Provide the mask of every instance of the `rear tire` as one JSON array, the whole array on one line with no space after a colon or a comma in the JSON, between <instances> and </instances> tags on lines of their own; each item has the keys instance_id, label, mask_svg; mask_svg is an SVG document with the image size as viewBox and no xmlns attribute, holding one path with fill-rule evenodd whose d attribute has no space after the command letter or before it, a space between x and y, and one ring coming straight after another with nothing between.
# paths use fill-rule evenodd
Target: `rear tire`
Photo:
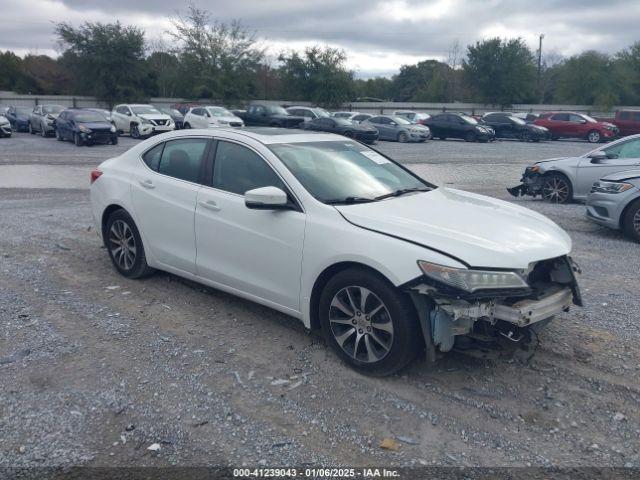
<instances>
[{"instance_id":1,"label":"rear tire","mask_svg":"<svg viewBox=\"0 0 640 480\"><path fill-rule=\"evenodd\" d=\"M139 232L131 216L124 210L120 209L112 213L107 220L104 233L104 240L112 262L117 271L122 275L128 278L135 279L147 276L154 272L153 268L148 266L144 248Z\"/></svg>"},{"instance_id":2,"label":"rear tire","mask_svg":"<svg viewBox=\"0 0 640 480\"><path fill-rule=\"evenodd\" d=\"M407 366L416 356L422 344L421 340L422 336L414 307L409 298L378 274L363 268L350 268L340 272L330 279L322 291L319 303L319 316L322 329L326 341L342 360L361 373L374 376L383 376L390 375Z\"/></svg>"},{"instance_id":3,"label":"rear tire","mask_svg":"<svg viewBox=\"0 0 640 480\"><path fill-rule=\"evenodd\" d=\"M622 228L624 232L627 236L635 241L640 243L640 200L635 200L627 209L623 217L622 222Z\"/></svg>"},{"instance_id":4,"label":"rear tire","mask_svg":"<svg viewBox=\"0 0 640 480\"><path fill-rule=\"evenodd\" d=\"M134 125L136 124L130 126L130 134L131 138L138 139L142 138L139 132L138 125Z\"/></svg>"},{"instance_id":5,"label":"rear tire","mask_svg":"<svg viewBox=\"0 0 640 480\"><path fill-rule=\"evenodd\" d=\"M553 172L545 176L542 187L542 196L544 200L553 203L565 204L570 202L573 197L573 193L572 184L566 176L562 174Z\"/></svg>"}]
</instances>

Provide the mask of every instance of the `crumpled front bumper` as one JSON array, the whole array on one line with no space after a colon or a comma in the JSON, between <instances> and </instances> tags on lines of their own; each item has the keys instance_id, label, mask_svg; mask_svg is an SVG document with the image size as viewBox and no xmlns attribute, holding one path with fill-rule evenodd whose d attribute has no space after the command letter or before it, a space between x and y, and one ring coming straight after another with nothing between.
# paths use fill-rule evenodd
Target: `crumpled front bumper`
<instances>
[{"instance_id":1,"label":"crumpled front bumper","mask_svg":"<svg viewBox=\"0 0 640 480\"><path fill-rule=\"evenodd\" d=\"M507 190L512 196L516 197L528 195L534 197L542 194L543 175L538 172L533 170L534 167L527 167L521 179L521 184L515 187L507 188Z\"/></svg>"}]
</instances>

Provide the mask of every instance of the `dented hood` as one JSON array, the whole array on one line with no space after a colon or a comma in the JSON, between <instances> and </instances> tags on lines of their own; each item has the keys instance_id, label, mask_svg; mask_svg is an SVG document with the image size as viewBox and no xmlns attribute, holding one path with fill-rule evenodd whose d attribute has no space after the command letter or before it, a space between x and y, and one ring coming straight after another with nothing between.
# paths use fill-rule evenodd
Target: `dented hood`
<instances>
[{"instance_id":1,"label":"dented hood","mask_svg":"<svg viewBox=\"0 0 640 480\"><path fill-rule=\"evenodd\" d=\"M440 251L461 260L473 267L524 269L532 262L568 254L571 249L571 240L567 233L546 217L530 210L507 202L475 194L447 188L438 188L433 191L407 195L382 201L352 205L336 206L340 213L354 225L390 235Z\"/></svg>"}]
</instances>

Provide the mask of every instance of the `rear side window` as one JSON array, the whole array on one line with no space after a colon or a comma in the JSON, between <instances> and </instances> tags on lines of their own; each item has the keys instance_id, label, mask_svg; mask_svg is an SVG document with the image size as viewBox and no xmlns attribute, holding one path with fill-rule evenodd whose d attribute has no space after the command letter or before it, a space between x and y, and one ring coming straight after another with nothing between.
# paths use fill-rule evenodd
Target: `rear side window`
<instances>
[{"instance_id":1,"label":"rear side window","mask_svg":"<svg viewBox=\"0 0 640 480\"><path fill-rule=\"evenodd\" d=\"M633 116L633 120L636 121L640 122L640 112L634 112Z\"/></svg>"},{"instance_id":2,"label":"rear side window","mask_svg":"<svg viewBox=\"0 0 640 480\"><path fill-rule=\"evenodd\" d=\"M146 165L153 170L157 172L160 162L161 157L164 147L165 143L162 142L146 152L142 157Z\"/></svg>"},{"instance_id":3,"label":"rear side window","mask_svg":"<svg viewBox=\"0 0 640 480\"><path fill-rule=\"evenodd\" d=\"M286 190L284 184L271 167L263 159L250 149L234 143L219 141L217 146L214 166L212 186L218 189L241 195L250 190L268 186L274 186Z\"/></svg>"},{"instance_id":4,"label":"rear side window","mask_svg":"<svg viewBox=\"0 0 640 480\"><path fill-rule=\"evenodd\" d=\"M160 163L158 169L159 173L183 180L196 183L199 181L204 154L208 143L208 139L181 139L166 142L161 155Z\"/></svg>"},{"instance_id":5,"label":"rear side window","mask_svg":"<svg viewBox=\"0 0 640 480\"><path fill-rule=\"evenodd\" d=\"M569 114L559 113L561 114L556 114L551 117L552 120L559 121L569 121L570 118Z\"/></svg>"}]
</instances>

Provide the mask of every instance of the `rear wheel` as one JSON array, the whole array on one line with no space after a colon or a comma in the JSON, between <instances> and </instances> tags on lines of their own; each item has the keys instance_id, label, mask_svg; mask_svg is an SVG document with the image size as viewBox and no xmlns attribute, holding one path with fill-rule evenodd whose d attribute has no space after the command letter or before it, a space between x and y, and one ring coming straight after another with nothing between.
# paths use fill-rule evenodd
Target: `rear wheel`
<instances>
[{"instance_id":1,"label":"rear wheel","mask_svg":"<svg viewBox=\"0 0 640 480\"><path fill-rule=\"evenodd\" d=\"M338 273L327 283L322 292L319 304L319 316L323 333L328 343L345 362L362 373L377 376L390 375L408 365L415 357L421 345L420 328L414 308L409 299L382 277L368 270L360 268L351 268Z\"/></svg>"},{"instance_id":2,"label":"rear wheel","mask_svg":"<svg viewBox=\"0 0 640 480\"><path fill-rule=\"evenodd\" d=\"M346 137L350 138L354 138L354 133L350 131L346 131L342 134Z\"/></svg>"},{"instance_id":3,"label":"rear wheel","mask_svg":"<svg viewBox=\"0 0 640 480\"><path fill-rule=\"evenodd\" d=\"M588 133L587 139L589 143L600 143L602 139L601 133L596 130L593 130Z\"/></svg>"},{"instance_id":4,"label":"rear wheel","mask_svg":"<svg viewBox=\"0 0 640 480\"><path fill-rule=\"evenodd\" d=\"M558 173L552 173L545 176L542 186L542 195L543 199L549 202L562 204L567 203L572 200L573 192L571 183L566 176Z\"/></svg>"},{"instance_id":5,"label":"rear wheel","mask_svg":"<svg viewBox=\"0 0 640 480\"><path fill-rule=\"evenodd\" d=\"M640 242L640 200L637 200L629 206L626 211L622 220L622 227L625 234L637 242Z\"/></svg>"},{"instance_id":6,"label":"rear wheel","mask_svg":"<svg viewBox=\"0 0 640 480\"><path fill-rule=\"evenodd\" d=\"M119 273L128 278L140 278L152 273L154 269L148 266L142 241L138 230L131 216L125 210L117 210L109 216L107 221L104 235L105 241L109 255L114 266Z\"/></svg>"}]
</instances>

